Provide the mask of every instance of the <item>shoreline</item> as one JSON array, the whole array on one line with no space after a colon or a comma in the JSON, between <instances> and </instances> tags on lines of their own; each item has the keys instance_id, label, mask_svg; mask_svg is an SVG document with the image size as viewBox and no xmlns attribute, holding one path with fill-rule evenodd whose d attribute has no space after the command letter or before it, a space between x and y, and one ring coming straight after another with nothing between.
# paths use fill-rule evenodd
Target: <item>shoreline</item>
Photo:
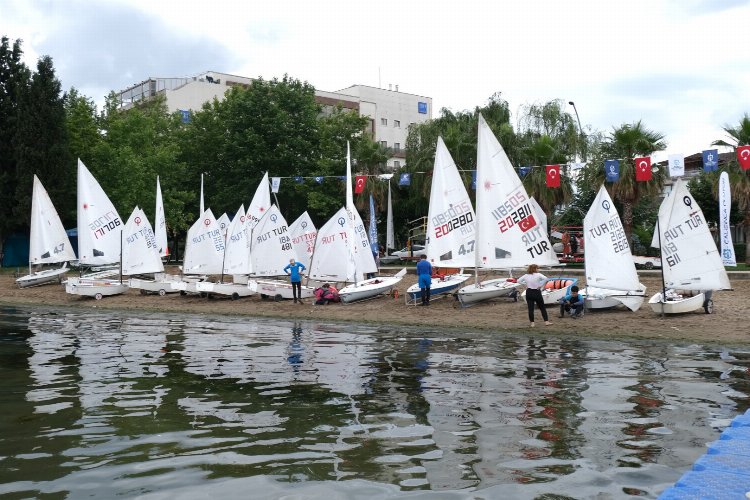
<instances>
[{"instance_id":1,"label":"shoreline","mask_svg":"<svg viewBox=\"0 0 750 500\"><path fill-rule=\"evenodd\" d=\"M547 307L551 326L544 326L540 313L536 311L536 328L529 328L525 302L504 298L481 303L469 308L460 308L451 296L434 299L429 308L406 306L403 297L407 288L416 281L416 276L408 273L397 287L400 298L382 297L357 303L316 306L309 299L303 304L295 304L291 301L276 302L255 296L232 300L227 297L205 298L175 294L145 296L134 290L98 301L91 298L67 295L62 286L57 284L23 289L17 288L11 274L0 274L0 306L47 306L106 311L147 311L157 313L183 313L256 317L277 319L344 322L397 327L419 327L454 330L476 330L496 332L500 335L523 333L562 335L566 337L609 340L649 340L730 345L750 345L750 332L742 326L750 315L750 280L733 278L733 290L714 292L715 313L710 315L700 311L663 318L652 312L646 301L637 313L624 309L589 312L581 319L558 318L559 307ZM641 274L641 280L647 287L647 297L661 288L660 277L657 271L655 276Z\"/></svg>"}]
</instances>

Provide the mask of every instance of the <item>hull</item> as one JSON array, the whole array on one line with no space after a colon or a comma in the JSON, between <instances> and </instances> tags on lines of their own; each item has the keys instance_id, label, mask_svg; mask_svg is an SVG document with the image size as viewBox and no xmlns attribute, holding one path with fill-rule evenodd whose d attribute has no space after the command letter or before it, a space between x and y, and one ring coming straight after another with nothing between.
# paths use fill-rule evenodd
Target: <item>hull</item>
<instances>
[{"instance_id":1,"label":"hull","mask_svg":"<svg viewBox=\"0 0 750 500\"><path fill-rule=\"evenodd\" d=\"M262 298L272 298L276 300L293 299L293 292L290 282L269 280L257 280L253 284L249 283L248 286L249 289L255 288ZM304 286L301 287L301 298L304 299L314 297L314 287Z\"/></svg>"},{"instance_id":2,"label":"hull","mask_svg":"<svg viewBox=\"0 0 750 500\"><path fill-rule=\"evenodd\" d=\"M198 282L195 286L199 293L223 295L228 296L235 300L241 297L246 297L256 294L255 290L248 286L248 283L224 283L202 282Z\"/></svg>"},{"instance_id":3,"label":"hull","mask_svg":"<svg viewBox=\"0 0 750 500\"><path fill-rule=\"evenodd\" d=\"M667 301L663 303L663 309L665 314L678 314L692 312L702 308L705 300L705 295L700 293L692 297L681 297L674 294L670 294L671 290L667 290ZM649 304L655 313L661 314L662 310L662 293L660 292L651 297Z\"/></svg>"},{"instance_id":4,"label":"hull","mask_svg":"<svg viewBox=\"0 0 750 500\"><path fill-rule=\"evenodd\" d=\"M593 287L586 288L586 309L608 309L623 305L632 311L637 311L642 305L645 298L646 287L641 284L640 290L624 291Z\"/></svg>"},{"instance_id":5,"label":"hull","mask_svg":"<svg viewBox=\"0 0 750 500\"><path fill-rule=\"evenodd\" d=\"M67 265L62 266L64 267L39 271L16 279L16 283L19 288L22 288L38 286L55 283L61 283L64 275L67 271Z\"/></svg>"},{"instance_id":6,"label":"hull","mask_svg":"<svg viewBox=\"0 0 750 500\"><path fill-rule=\"evenodd\" d=\"M108 296L122 294L128 290L128 286L127 282L120 282L119 280L93 279L79 278L69 278L66 283L65 289L68 294L93 297L100 301L104 296Z\"/></svg>"},{"instance_id":7,"label":"hull","mask_svg":"<svg viewBox=\"0 0 750 500\"><path fill-rule=\"evenodd\" d=\"M578 278L568 278L562 277L551 279L545 284L545 287L542 291L543 300L545 305L554 305L558 304L560 299L564 298L569 292L570 287L577 284ZM526 291L524 291L521 296L525 299L526 295Z\"/></svg>"},{"instance_id":8,"label":"hull","mask_svg":"<svg viewBox=\"0 0 750 500\"><path fill-rule=\"evenodd\" d=\"M432 278L430 290L431 297L444 294L450 293L456 290L466 281L471 278L471 274L455 274L446 276L442 279L438 278ZM407 289L406 298L406 302L408 303L412 302L416 304L417 300L421 299L421 293L418 282Z\"/></svg>"},{"instance_id":9,"label":"hull","mask_svg":"<svg viewBox=\"0 0 750 500\"><path fill-rule=\"evenodd\" d=\"M474 284L461 288L458 292L458 298L462 306L467 307L482 301L511 295L513 291L518 289L521 285L519 283L508 281L504 278L487 280L478 284Z\"/></svg>"},{"instance_id":10,"label":"hull","mask_svg":"<svg viewBox=\"0 0 750 500\"><path fill-rule=\"evenodd\" d=\"M129 287L135 289L139 289L142 294L152 293L156 293L163 296L168 293L175 293L181 291L174 286L181 281L179 276L163 274L156 275L154 280L147 280L136 278L131 278L129 281Z\"/></svg>"},{"instance_id":11,"label":"hull","mask_svg":"<svg viewBox=\"0 0 750 500\"><path fill-rule=\"evenodd\" d=\"M359 283L350 285L343 288L338 292L342 302L347 303L373 298L382 294L390 293L395 285L402 280L402 276L380 277L366 280Z\"/></svg>"}]
</instances>

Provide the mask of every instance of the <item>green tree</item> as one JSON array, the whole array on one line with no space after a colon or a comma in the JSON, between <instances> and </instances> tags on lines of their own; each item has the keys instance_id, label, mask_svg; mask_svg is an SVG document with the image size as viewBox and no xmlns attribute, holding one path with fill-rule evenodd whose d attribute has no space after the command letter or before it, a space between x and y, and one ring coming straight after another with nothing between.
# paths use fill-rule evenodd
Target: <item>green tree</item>
<instances>
[{"instance_id":1,"label":"green tree","mask_svg":"<svg viewBox=\"0 0 750 500\"><path fill-rule=\"evenodd\" d=\"M605 159L620 159L620 176L618 181L606 185L614 201L621 203L623 228L630 244L633 245L634 207L643 199L651 200L656 198L662 190L666 176L662 168L653 173L650 181L639 182L635 181L635 172L634 157L647 156L658 150L662 150L666 148L663 134L648 129L639 121L632 124L625 124L613 129L612 133L606 136L586 167L584 175L587 183L598 188L605 180L605 173L602 167Z\"/></svg>"},{"instance_id":2,"label":"green tree","mask_svg":"<svg viewBox=\"0 0 750 500\"><path fill-rule=\"evenodd\" d=\"M38 61L36 71L32 74L28 87L19 103L19 116L23 118L16 125L15 143L16 167L16 188L13 216L20 220L28 221L31 208L31 202L33 175L37 175L45 187L63 221L72 224L75 219L72 216L75 203L74 173L68 147L68 139L65 108L60 82L55 75L52 59L46 55Z\"/></svg>"},{"instance_id":3,"label":"green tree","mask_svg":"<svg viewBox=\"0 0 750 500\"><path fill-rule=\"evenodd\" d=\"M169 114L163 97L158 97L127 110L120 110L112 93L107 99L100 122L102 139L92 153L92 160L87 165L117 208L123 218L127 219L135 205L143 208L150 220L154 220L156 176L160 176L168 232L173 238L186 230L196 217L197 211L191 214L188 204L195 199L198 183L193 190L186 179L186 164L180 160L180 143L177 138L181 125L179 113Z\"/></svg>"},{"instance_id":4,"label":"green tree","mask_svg":"<svg viewBox=\"0 0 750 500\"><path fill-rule=\"evenodd\" d=\"M750 264L750 239L748 236L750 233L750 170L744 171L741 169L737 160L735 158L721 169L728 172L730 180L730 184L732 192L732 197L737 203L743 218L742 224L745 233L746 257L746 263ZM750 116L746 113L736 126L726 125L723 128L728 136L728 140L719 139L712 144L731 148L736 152L737 147L750 144Z\"/></svg>"},{"instance_id":5,"label":"green tree","mask_svg":"<svg viewBox=\"0 0 750 500\"><path fill-rule=\"evenodd\" d=\"M15 139L18 123L22 121L19 110L23 96L27 89L30 76L30 71L22 61L21 40L15 40L11 45L9 39L4 36L0 40L0 197L3 201L0 205L0 251L8 234L19 227L19 221L13 217L17 187L17 156L15 152ZM28 215L22 219L28 222Z\"/></svg>"}]
</instances>

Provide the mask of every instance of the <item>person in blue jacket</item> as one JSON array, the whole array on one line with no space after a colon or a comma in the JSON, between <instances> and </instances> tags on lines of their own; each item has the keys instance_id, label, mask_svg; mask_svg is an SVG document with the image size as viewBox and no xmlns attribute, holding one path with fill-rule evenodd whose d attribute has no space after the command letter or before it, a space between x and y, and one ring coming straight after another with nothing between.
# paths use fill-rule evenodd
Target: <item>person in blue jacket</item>
<instances>
[{"instance_id":1,"label":"person in blue jacket","mask_svg":"<svg viewBox=\"0 0 750 500\"><path fill-rule=\"evenodd\" d=\"M579 318L582 316L584 305L584 299L583 295L579 294L579 286L572 286L570 289L570 293L561 299L560 300L560 318L564 317L565 312L570 312L572 318Z\"/></svg>"},{"instance_id":2,"label":"person in blue jacket","mask_svg":"<svg viewBox=\"0 0 750 500\"><path fill-rule=\"evenodd\" d=\"M301 273L307 268L301 263L297 262L292 258L287 266L282 270L289 275L293 293L294 303L298 302L302 303L301 292Z\"/></svg>"},{"instance_id":3,"label":"person in blue jacket","mask_svg":"<svg viewBox=\"0 0 750 500\"><path fill-rule=\"evenodd\" d=\"M418 281L421 293L421 297L422 301L421 306L429 306L432 271L432 265L426 260L426 256L422 254L420 261L416 264L416 269L418 276Z\"/></svg>"}]
</instances>

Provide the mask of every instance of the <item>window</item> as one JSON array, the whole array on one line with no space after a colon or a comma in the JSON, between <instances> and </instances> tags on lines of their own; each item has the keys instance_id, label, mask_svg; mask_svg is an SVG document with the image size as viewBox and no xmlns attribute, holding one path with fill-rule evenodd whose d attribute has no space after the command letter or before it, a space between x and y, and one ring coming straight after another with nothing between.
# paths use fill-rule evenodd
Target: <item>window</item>
<instances>
[{"instance_id":1,"label":"window","mask_svg":"<svg viewBox=\"0 0 750 500\"><path fill-rule=\"evenodd\" d=\"M387 118L381 118L381 125L386 126L387 126Z\"/></svg>"},{"instance_id":2,"label":"window","mask_svg":"<svg viewBox=\"0 0 750 500\"><path fill-rule=\"evenodd\" d=\"M387 147L387 141L381 141L381 143L380 143L382 147Z\"/></svg>"},{"instance_id":3,"label":"window","mask_svg":"<svg viewBox=\"0 0 750 500\"><path fill-rule=\"evenodd\" d=\"M400 161L398 160L394 160L394 168L399 169L401 165L400 166Z\"/></svg>"},{"instance_id":4,"label":"window","mask_svg":"<svg viewBox=\"0 0 750 500\"><path fill-rule=\"evenodd\" d=\"M394 150L396 151L400 151L400 143L394 143Z\"/></svg>"},{"instance_id":5,"label":"window","mask_svg":"<svg viewBox=\"0 0 750 500\"><path fill-rule=\"evenodd\" d=\"M398 120L394 120L394 128L400 128L400 121Z\"/></svg>"}]
</instances>

